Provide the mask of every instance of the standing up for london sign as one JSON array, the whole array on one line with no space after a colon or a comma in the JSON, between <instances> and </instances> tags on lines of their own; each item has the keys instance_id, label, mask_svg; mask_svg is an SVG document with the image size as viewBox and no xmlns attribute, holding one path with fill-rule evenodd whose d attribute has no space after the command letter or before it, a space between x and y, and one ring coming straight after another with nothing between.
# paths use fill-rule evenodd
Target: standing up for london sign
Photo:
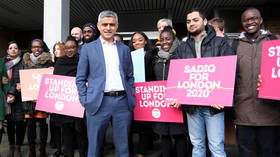
<instances>
[{"instance_id":1,"label":"standing up for london sign","mask_svg":"<svg viewBox=\"0 0 280 157\"><path fill-rule=\"evenodd\" d=\"M272 41L267 41L263 42L262 58L261 69L261 78L262 82L260 87L259 88L259 96L260 98L271 99L280 100L280 94L279 90L280 84L280 40L270 40Z\"/></svg>"},{"instance_id":2,"label":"standing up for london sign","mask_svg":"<svg viewBox=\"0 0 280 157\"><path fill-rule=\"evenodd\" d=\"M80 104L78 94L77 88L75 82L75 77L57 75L45 74L42 76L42 80L40 86L37 103L36 104L36 110L65 115L76 117L83 118L84 114L84 107Z\"/></svg>"},{"instance_id":3,"label":"standing up for london sign","mask_svg":"<svg viewBox=\"0 0 280 157\"><path fill-rule=\"evenodd\" d=\"M168 78L167 84L166 95L166 101L171 102L176 101L181 104L198 105L210 106L214 104L232 107L234 87L235 78L236 64L237 56L227 56L225 57L217 57L193 59L181 59L171 60Z\"/></svg>"}]
</instances>

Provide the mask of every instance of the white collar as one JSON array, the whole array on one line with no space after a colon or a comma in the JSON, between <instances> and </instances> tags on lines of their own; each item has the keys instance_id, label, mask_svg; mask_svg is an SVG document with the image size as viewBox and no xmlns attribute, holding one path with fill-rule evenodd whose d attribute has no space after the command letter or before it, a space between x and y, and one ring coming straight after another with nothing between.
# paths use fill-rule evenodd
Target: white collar
<instances>
[{"instance_id":1,"label":"white collar","mask_svg":"<svg viewBox=\"0 0 280 157\"><path fill-rule=\"evenodd\" d=\"M113 43L109 43L100 36L100 40L102 44L111 44L115 45L116 44L116 40L114 38L113 41L114 39Z\"/></svg>"}]
</instances>

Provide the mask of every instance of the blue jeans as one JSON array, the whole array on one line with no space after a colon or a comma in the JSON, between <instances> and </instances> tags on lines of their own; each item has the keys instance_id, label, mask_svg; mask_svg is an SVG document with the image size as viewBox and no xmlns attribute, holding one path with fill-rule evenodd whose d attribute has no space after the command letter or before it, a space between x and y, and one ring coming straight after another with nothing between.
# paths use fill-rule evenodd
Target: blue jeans
<instances>
[{"instance_id":1,"label":"blue jeans","mask_svg":"<svg viewBox=\"0 0 280 157\"><path fill-rule=\"evenodd\" d=\"M205 139L206 135L205 132L207 133L209 149L210 149L212 157L226 157L226 154L224 150L224 112L219 113L217 114L211 115L210 110L208 107L198 107L193 114L187 114L188 126L190 139L193 146L192 155L192 157L206 157L206 148Z\"/></svg>"}]
</instances>

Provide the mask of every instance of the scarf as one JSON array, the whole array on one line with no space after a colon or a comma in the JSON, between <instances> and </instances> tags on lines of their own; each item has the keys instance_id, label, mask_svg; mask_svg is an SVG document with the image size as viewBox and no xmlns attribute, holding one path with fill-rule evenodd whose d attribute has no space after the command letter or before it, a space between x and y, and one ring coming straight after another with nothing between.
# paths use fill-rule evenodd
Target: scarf
<instances>
[{"instance_id":1,"label":"scarf","mask_svg":"<svg viewBox=\"0 0 280 157\"><path fill-rule=\"evenodd\" d=\"M36 58L33 53L31 53L30 58L32 61L32 62L36 64L37 60L41 57L42 53L38 56Z\"/></svg>"},{"instance_id":2,"label":"scarf","mask_svg":"<svg viewBox=\"0 0 280 157\"><path fill-rule=\"evenodd\" d=\"M5 65L9 79L10 77L10 70L12 70L12 67L16 65L20 62L21 59L19 55L18 57L14 59L10 59L9 55L7 58L8 60L5 64Z\"/></svg>"},{"instance_id":3,"label":"scarf","mask_svg":"<svg viewBox=\"0 0 280 157\"><path fill-rule=\"evenodd\" d=\"M173 54L174 53L176 48L179 46L180 42L176 37L175 40L174 40L172 45L168 52L164 51L161 47L160 50L158 52L158 56L161 58L168 60Z\"/></svg>"},{"instance_id":4,"label":"scarf","mask_svg":"<svg viewBox=\"0 0 280 157\"><path fill-rule=\"evenodd\" d=\"M67 56L63 56L59 58L56 62L54 68L54 70L53 74L60 75L69 76L73 76L75 77L76 76L78 61L79 63L79 56L80 55L76 54L74 56L70 58Z\"/></svg>"}]
</instances>

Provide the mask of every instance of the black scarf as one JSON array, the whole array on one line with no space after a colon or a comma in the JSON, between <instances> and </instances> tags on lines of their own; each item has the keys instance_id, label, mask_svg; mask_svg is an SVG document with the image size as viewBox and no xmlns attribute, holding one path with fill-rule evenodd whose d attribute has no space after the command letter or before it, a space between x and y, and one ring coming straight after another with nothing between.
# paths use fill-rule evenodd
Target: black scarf
<instances>
[{"instance_id":1,"label":"black scarf","mask_svg":"<svg viewBox=\"0 0 280 157\"><path fill-rule=\"evenodd\" d=\"M58 59L55 64L54 69L54 70L53 74L58 75L70 76L74 76L75 78L77 71L77 67L79 60L79 56L80 55L76 54L74 56L70 58L66 56L64 56Z\"/></svg>"}]
</instances>

